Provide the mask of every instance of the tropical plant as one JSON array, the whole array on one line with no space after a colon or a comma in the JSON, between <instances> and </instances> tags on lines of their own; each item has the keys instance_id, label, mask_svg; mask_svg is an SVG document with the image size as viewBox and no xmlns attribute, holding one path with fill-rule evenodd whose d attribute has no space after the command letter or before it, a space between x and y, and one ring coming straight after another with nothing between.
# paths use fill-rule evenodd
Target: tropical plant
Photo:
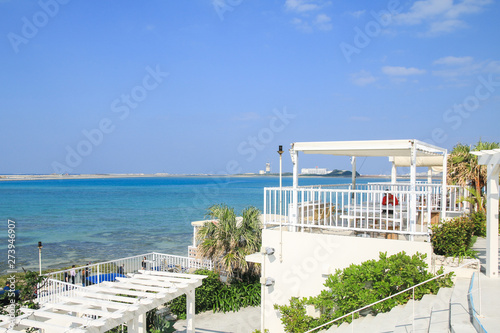
<instances>
[{"instance_id":1,"label":"tropical plant","mask_svg":"<svg viewBox=\"0 0 500 333\"><path fill-rule=\"evenodd\" d=\"M434 275L426 270L427 266L425 261L426 254L417 254L410 256L403 252L390 256L385 253L379 253L379 260L370 260L357 265L353 264L346 268L336 270L335 274L329 275L324 285L327 288L315 297L303 298L292 297L289 305L275 305L274 308L280 312L282 322L287 332L303 332L328 322L355 310L401 291L433 277ZM429 293L436 294L441 287L448 287L452 285L451 279L452 273L440 278L436 279L414 289L414 299L421 299L424 295ZM383 302L374 305L367 310L376 313L388 312L397 305L406 303L412 298L413 293L409 291L398 295ZM314 317L307 315L306 306L314 306L320 313L319 317ZM350 322L352 317L348 316L334 323L338 325L345 321ZM437 273L438 276L443 273L442 267ZM356 313L353 317L357 318L360 313Z\"/></svg>"},{"instance_id":2,"label":"tropical plant","mask_svg":"<svg viewBox=\"0 0 500 333\"><path fill-rule=\"evenodd\" d=\"M499 148L500 144L495 142L492 143L480 141L473 147L459 143L452 150L448 157L448 175L447 173L448 182L452 184L457 184L465 187L469 187L469 191L472 195L467 201L472 202L478 211L484 212L485 208L485 201L482 197L482 190L486 183L487 175L486 167L478 164L478 157L470 153L473 151L486 150Z\"/></svg>"},{"instance_id":3,"label":"tropical plant","mask_svg":"<svg viewBox=\"0 0 500 333\"><path fill-rule=\"evenodd\" d=\"M474 254L471 250L471 243L476 227L473 220L468 216L461 217L455 217L449 221L432 226L431 243L435 254L456 257L469 256Z\"/></svg>"},{"instance_id":4,"label":"tropical plant","mask_svg":"<svg viewBox=\"0 0 500 333\"><path fill-rule=\"evenodd\" d=\"M194 273L208 276L202 281L202 285L195 290L195 313L212 310L214 312L221 311L219 312L238 311L241 307L255 306L259 306L261 301L261 286L259 280L255 279L250 282L243 282L236 280L226 283L221 282L219 273L207 270L198 270ZM185 319L186 313L186 296L182 295L167 304L171 311L180 318Z\"/></svg>"},{"instance_id":5,"label":"tropical plant","mask_svg":"<svg viewBox=\"0 0 500 333\"><path fill-rule=\"evenodd\" d=\"M241 214L241 218L237 218L234 209L222 204L211 206L208 210L207 215L212 221L205 223L199 230L197 234L197 240L200 242L197 249L198 257L210 259L215 262L215 266L226 272L230 275L239 278L258 275L260 274L260 267L253 263L249 263L244 259L248 255L257 252L260 250L262 236L260 218L260 211L256 208L252 206L244 209Z\"/></svg>"}]
</instances>

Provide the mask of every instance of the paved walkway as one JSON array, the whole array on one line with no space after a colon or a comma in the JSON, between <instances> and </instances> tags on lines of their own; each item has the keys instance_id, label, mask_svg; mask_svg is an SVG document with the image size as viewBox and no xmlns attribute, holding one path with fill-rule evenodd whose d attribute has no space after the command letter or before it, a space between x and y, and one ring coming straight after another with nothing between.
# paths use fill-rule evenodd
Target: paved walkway
<instances>
[{"instance_id":1,"label":"paved walkway","mask_svg":"<svg viewBox=\"0 0 500 333\"><path fill-rule=\"evenodd\" d=\"M236 312L218 313L214 313L211 311L200 313L195 315L195 333L250 333L257 329L260 329L260 307L248 307ZM176 332L186 332L186 320L180 320L175 323Z\"/></svg>"},{"instance_id":2,"label":"paved walkway","mask_svg":"<svg viewBox=\"0 0 500 333\"><path fill-rule=\"evenodd\" d=\"M486 238L478 238L476 243L473 247L474 251L478 251L478 257L481 262L481 273L479 277L479 281L475 281L472 293L476 310L476 311L480 312L479 319L481 323L487 332L500 332L500 278L489 278L485 276L486 254ZM477 292L480 285L481 295Z\"/></svg>"}]
</instances>

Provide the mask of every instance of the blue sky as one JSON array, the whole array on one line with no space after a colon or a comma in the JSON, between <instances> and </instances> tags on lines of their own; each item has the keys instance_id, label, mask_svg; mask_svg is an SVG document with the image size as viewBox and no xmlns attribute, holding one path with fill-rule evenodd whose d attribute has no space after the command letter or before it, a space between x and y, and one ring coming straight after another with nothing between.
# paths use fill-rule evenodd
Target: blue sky
<instances>
[{"instance_id":1,"label":"blue sky","mask_svg":"<svg viewBox=\"0 0 500 333\"><path fill-rule=\"evenodd\" d=\"M418 139L450 149L457 143L474 144L479 140L500 141L498 133L500 97L500 3L491 0L353 1L329 0L197 0L185 1L151 0L138 1L0 0L0 141L0 173L199 173L257 172L269 161L276 172L278 168L278 144L288 149L291 142L384 139ZM350 168L349 159L308 156L301 159L300 167ZM366 174L390 173L389 163L358 161L359 172ZM284 153L284 170L292 169L289 154Z\"/></svg>"}]
</instances>

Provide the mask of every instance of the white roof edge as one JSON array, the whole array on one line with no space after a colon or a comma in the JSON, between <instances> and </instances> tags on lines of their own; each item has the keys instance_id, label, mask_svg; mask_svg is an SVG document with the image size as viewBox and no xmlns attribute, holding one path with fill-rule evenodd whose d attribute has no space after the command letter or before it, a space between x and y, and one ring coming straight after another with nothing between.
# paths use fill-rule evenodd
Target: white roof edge
<instances>
[{"instance_id":1,"label":"white roof edge","mask_svg":"<svg viewBox=\"0 0 500 333\"><path fill-rule=\"evenodd\" d=\"M326 154L350 156L408 156L411 150L412 144L416 145L417 152L420 152L420 155L446 155L448 150L417 140L403 139L401 140L375 140L353 141L334 141L312 142L298 142L292 143L292 150L312 154Z\"/></svg>"},{"instance_id":2,"label":"white roof edge","mask_svg":"<svg viewBox=\"0 0 500 333\"><path fill-rule=\"evenodd\" d=\"M486 150L476 151L472 151L469 153L476 155L476 156L489 155L500 153L500 149L494 149L490 150Z\"/></svg>"}]
</instances>

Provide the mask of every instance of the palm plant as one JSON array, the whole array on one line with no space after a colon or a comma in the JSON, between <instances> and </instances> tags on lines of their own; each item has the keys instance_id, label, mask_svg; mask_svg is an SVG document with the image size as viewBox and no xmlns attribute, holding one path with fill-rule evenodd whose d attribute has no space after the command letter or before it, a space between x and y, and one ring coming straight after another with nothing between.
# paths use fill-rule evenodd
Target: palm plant
<instances>
[{"instance_id":1,"label":"palm plant","mask_svg":"<svg viewBox=\"0 0 500 333\"><path fill-rule=\"evenodd\" d=\"M484 211L484 198L482 198L482 190L486 183L487 175L486 167L478 164L478 157L470 153L473 151L494 149L500 147L499 143L494 142L492 143L484 142L480 140L472 150L471 146L464 145L459 143L454 147L448 157L448 182L452 184L457 184L465 187L469 187L469 191L473 194L472 199L476 205L478 211Z\"/></svg>"},{"instance_id":2,"label":"palm plant","mask_svg":"<svg viewBox=\"0 0 500 333\"><path fill-rule=\"evenodd\" d=\"M197 234L198 246L198 257L211 259L218 266L229 274L241 278L244 274L254 275L258 275L260 268L254 264L246 262L245 256L259 251L262 237L260 221L259 219L260 211L256 208L252 206L244 209L241 214L241 218L237 218L234 209L222 204L210 206L207 212L208 217L214 220L204 224L199 230Z\"/></svg>"}]
</instances>

